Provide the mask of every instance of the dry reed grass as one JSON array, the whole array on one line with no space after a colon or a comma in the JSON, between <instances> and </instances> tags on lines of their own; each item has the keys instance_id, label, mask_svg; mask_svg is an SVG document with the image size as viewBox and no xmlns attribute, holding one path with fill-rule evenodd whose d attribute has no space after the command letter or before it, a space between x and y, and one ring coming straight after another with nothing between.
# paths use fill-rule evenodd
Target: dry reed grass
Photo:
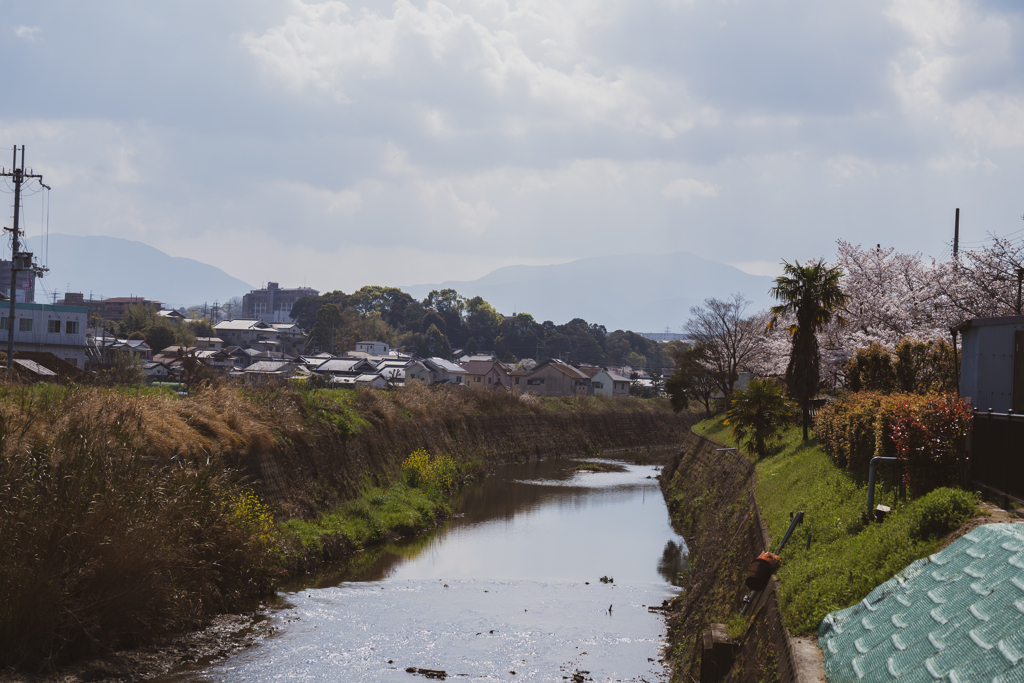
<instances>
[{"instance_id":1,"label":"dry reed grass","mask_svg":"<svg viewBox=\"0 0 1024 683\"><path fill-rule=\"evenodd\" d=\"M482 456L462 450L454 428L436 429L430 425L466 425L466 417L496 415L512 435L518 426L500 415L532 415L535 422L549 412L613 414L634 411L671 414L669 407L646 401L585 398L547 399L507 392L413 385L394 391L309 391L269 385L255 390L212 383L188 398L116 388L17 384L0 380L0 664L34 668L196 625L208 614L235 606L241 597L269 590L287 560L263 528L238 524L237 503L245 472L263 476L253 460L269 461L285 481L276 509L309 518L356 495L369 483L384 487L395 479L412 442L457 455L460 462ZM489 443L488 434L480 431L477 444ZM579 446L567 442L546 452Z\"/></svg>"}]
</instances>

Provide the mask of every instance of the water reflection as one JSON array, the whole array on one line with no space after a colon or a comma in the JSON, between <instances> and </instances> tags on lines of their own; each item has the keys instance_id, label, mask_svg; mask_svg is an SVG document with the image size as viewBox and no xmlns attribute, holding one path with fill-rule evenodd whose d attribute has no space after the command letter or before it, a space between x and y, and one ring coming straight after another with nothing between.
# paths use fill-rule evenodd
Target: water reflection
<instances>
[{"instance_id":1,"label":"water reflection","mask_svg":"<svg viewBox=\"0 0 1024 683\"><path fill-rule=\"evenodd\" d=\"M284 594L273 617L282 631L254 648L204 669L185 670L164 679L170 681L258 681L296 677L311 680L409 681L404 667L413 666L490 679L517 680L563 681L583 669L591 680L654 680L663 674L657 660L665 623L646 609L678 593L678 574L685 566L685 543L671 528L653 467L624 463L621 472L589 472L572 469L579 463L565 460L507 467L461 495L456 505L461 514L431 534L362 552L303 586ZM614 583L602 584L598 578L614 575Z\"/></svg>"},{"instance_id":2,"label":"water reflection","mask_svg":"<svg viewBox=\"0 0 1024 683\"><path fill-rule=\"evenodd\" d=\"M657 569L658 573L668 582L675 586L682 586L682 581L681 574L686 566L686 549L685 544L671 540L666 542L661 558L658 562Z\"/></svg>"}]
</instances>

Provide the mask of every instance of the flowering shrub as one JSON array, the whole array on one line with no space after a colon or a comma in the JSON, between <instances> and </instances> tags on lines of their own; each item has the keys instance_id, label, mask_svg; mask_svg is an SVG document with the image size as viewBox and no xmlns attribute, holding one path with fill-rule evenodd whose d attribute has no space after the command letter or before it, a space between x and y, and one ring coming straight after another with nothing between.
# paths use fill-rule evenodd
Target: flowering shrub
<instances>
[{"instance_id":1,"label":"flowering shrub","mask_svg":"<svg viewBox=\"0 0 1024 683\"><path fill-rule=\"evenodd\" d=\"M458 467L450 456L444 455L432 457L426 449L420 448L409 455L403 464L403 469L406 482L409 486L420 488L432 495L437 496L448 495L454 489Z\"/></svg>"},{"instance_id":2,"label":"flowering shrub","mask_svg":"<svg viewBox=\"0 0 1024 683\"><path fill-rule=\"evenodd\" d=\"M918 496L940 486L956 482L962 451L959 447L962 439L970 430L972 425L971 409L965 400L950 394L926 396L924 402L901 401L893 412L889 434L899 458L904 461L904 481L912 496Z\"/></svg>"},{"instance_id":3,"label":"flowering shrub","mask_svg":"<svg viewBox=\"0 0 1024 683\"><path fill-rule=\"evenodd\" d=\"M827 452L839 466L859 476L866 476L871 457L900 457L905 463L904 476L912 495L917 496L938 486L955 482L957 461L961 439L970 430L971 410L963 400L952 394L934 394L923 396L912 394L883 394L875 392L859 392L827 405L817 414L815 432Z\"/></svg>"},{"instance_id":4,"label":"flowering shrub","mask_svg":"<svg viewBox=\"0 0 1024 683\"><path fill-rule=\"evenodd\" d=\"M250 490L243 490L233 496L231 500L231 519L236 528L251 531L260 542L269 545L272 540L275 529L274 519L270 507L266 505L256 493Z\"/></svg>"}]
</instances>

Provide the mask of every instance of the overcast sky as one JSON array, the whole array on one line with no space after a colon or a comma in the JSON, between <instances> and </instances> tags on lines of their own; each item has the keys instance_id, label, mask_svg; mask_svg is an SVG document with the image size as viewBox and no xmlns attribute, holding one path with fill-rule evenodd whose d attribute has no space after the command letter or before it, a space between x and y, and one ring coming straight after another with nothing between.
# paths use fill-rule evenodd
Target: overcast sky
<instances>
[{"instance_id":1,"label":"overcast sky","mask_svg":"<svg viewBox=\"0 0 1024 683\"><path fill-rule=\"evenodd\" d=\"M170 253L211 263L248 282L352 290L366 284L403 285L478 277L502 265L556 263L599 254L684 251L773 275L781 259L833 258L836 238L941 256L949 250L955 208L960 206L963 241L1019 231L1024 210L1024 12L1017 0L528 0L309 2L27 2L8 5L0 19L3 94L0 100L0 149L26 144L28 162L52 186L50 231L137 239ZM39 234L40 197L26 200L28 233Z\"/></svg>"}]
</instances>

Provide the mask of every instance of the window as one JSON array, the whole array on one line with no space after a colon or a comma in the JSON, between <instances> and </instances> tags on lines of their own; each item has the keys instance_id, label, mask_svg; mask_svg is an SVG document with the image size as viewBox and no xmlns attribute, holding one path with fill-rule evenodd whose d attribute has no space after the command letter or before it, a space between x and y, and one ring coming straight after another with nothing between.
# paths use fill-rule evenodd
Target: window
<instances>
[{"instance_id":1,"label":"window","mask_svg":"<svg viewBox=\"0 0 1024 683\"><path fill-rule=\"evenodd\" d=\"M8 325L9 318L5 316L0 318L0 330L9 330L9 323Z\"/></svg>"},{"instance_id":2,"label":"window","mask_svg":"<svg viewBox=\"0 0 1024 683\"><path fill-rule=\"evenodd\" d=\"M67 321L65 327L65 334L79 334L79 321Z\"/></svg>"},{"instance_id":3,"label":"window","mask_svg":"<svg viewBox=\"0 0 1024 683\"><path fill-rule=\"evenodd\" d=\"M516 377L515 380L515 384L519 385L519 377Z\"/></svg>"},{"instance_id":4,"label":"window","mask_svg":"<svg viewBox=\"0 0 1024 683\"><path fill-rule=\"evenodd\" d=\"M474 377L474 381L477 382L481 382L481 378L479 376L475 376L477 377Z\"/></svg>"},{"instance_id":5,"label":"window","mask_svg":"<svg viewBox=\"0 0 1024 683\"><path fill-rule=\"evenodd\" d=\"M601 382L592 382L592 386L599 389L603 388L603 383Z\"/></svg>"},{"instance_id":6,"label":"window","mask_svg":"<svg viewBox=\"0 0 1024 683\"><path fill-rule=\"evenodd\" d=\"M19 332L29 332L33 331L33 318L19 318Z\"/></svg>"},{"instance_id":7,"label":"window","mask_svg":"<svg viewBox=\"0 0 1024 683\"><path fill-rule=\"evenodd\" d=\"M493 383L493 379L492 377L488 377L488 384L492 384Z\"/></svg>"},{"instance_id":8,"label":"window","mask_svg":"<svg viewBox=\"0 0 1024 683\"><path fill-rule=\"evenodd\" d=\"M527 382L528 385L540 385L544 384L544 379L542 378L540 379L529 379Z\"/></svg>"},{"instance_id":9,"label":"window","mask_svg":"<svg viewBox=\"0 0 1024 683\"><path fill-rule=\"evenodd\" d=\"M51 334L60 334L60 320L47 320L47 332Z\"/></svg>"}]
</instances>

